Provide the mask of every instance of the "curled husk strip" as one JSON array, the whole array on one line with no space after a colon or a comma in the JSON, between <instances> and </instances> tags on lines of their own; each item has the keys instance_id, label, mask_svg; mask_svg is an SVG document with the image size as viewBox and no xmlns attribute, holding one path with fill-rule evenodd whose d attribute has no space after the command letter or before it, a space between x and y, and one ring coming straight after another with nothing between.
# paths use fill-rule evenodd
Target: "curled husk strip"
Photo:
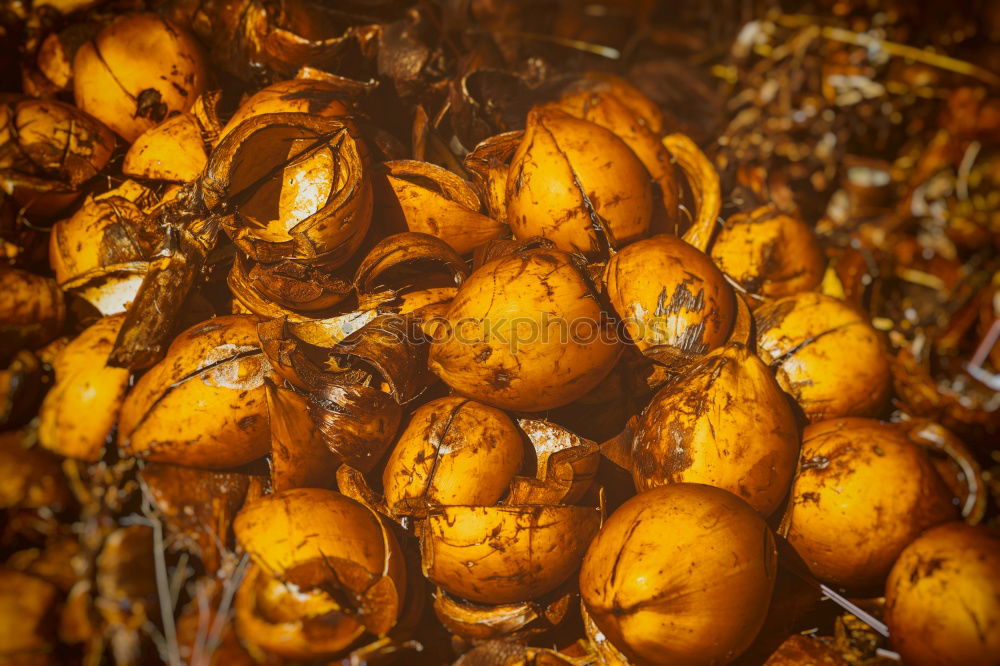
<instances>
[{"instance_id":1,"label":"curled husk strip","mask_svg":"<svg viewBox=\"0 0 1000 666\"><path fill-rule=\"evenodd\" d=\"M918 444L931 454L931 459L942 478L958 499L962 517L968 524L975 525L980 523L985 515L988 503L988 492L985 487L981 468L975 456L962 440L939 424L925 419L915 419L899 424L910 440Z\"/></svg>"},{"instance_id":2,"label":"curled husk strip","mask_svg":"<svg viewBox=\"0 0 1000 666\"><path fill-rule=\"evenodd\" d=\"M455 596L485 604L508 604L537 598L553 590L572 576L577 569L588 545L600 527L601 511L594 507L525 505L521 506L442 506L431 509L421 527L421 558L424 575L432 582Z\"/></svg>"},{"instance_id":3,"label":"curled husk strip","mask_svg":"<svg viewBox=\"0 0 1000 666\"><path fill-rule=\"evenodd\" d=\"M452 247L436 236L413 232L404 232L388 236L375 244L360 263L355 273L354 284L360 296L387 290L397 294L403 294L414 289L459 287L469 274L467 265Z\"/></svg>"},{"instance_id":4,"label":"curled husk strip","mask_svg":"<svg viewBox=\"0 0 1000 666\"><path fill-rule=\"evenodd\" d=\"M632 474L638 491L670 483L684 482L703 483L727 490L739 496L765 516L773 512L784 498L794 475L799 453L799 430L791 407L770 371L748 346L750 315L740 298L740 325L731 342L707 355L656 394L638 422L632 445Z\"/></svg>"},{"instance_id":5,"label":"curled husk strip","mask_svg":"<svg viewBox=\"0 0 1000 666\"><path fill-rule=\"evenodd\" d=\"M55 383L43 401L40 412L39 441L42 446L63 456L89 461L96 461L101 457L105 444L117 422L129 384L130 370L111 367L106 364L115 339L124 319L123 314L100 319L64 347L57 355L53 363Z\"/></svg>"},{"instance_id":6,"label":"curled husk strip","mask_svg":"<svg viewBox=\"0 0 1000 666\"><path fill-rule=\"evenodd\" d=\"M754 313L757 337L757 353L775 372L779 385L796 400L810 422L846 416L875 416L884 408L890 392L890 375L884 343L863 313L834 298L819 293L803 292L761 306Z\"/></svg>"},{"instance_id":7,"label":"curled husk strip","mask_svg":"<svg viewBox=\"0 0 1000 666\"><path fill-rule=\"evenodd\" d=\"M445 397L430 402L415 410L408 425L401 434L385 466L383 480L385 502L391 516L414 515L422 518L430 505L493 505L505 494L514 475L520 470L524 457L524 449L518 429L505 413L495 408L460 397Z\"/></svg>"},{"instance_id":8,"label":"curled husk strip","mask_svg":"<svg viewBox=\"0 0 1000 666\"><path fill-rule=\"evenodd\" d=\"M652 489L633 497L612 514L590 546L580 571L580 589L585 608L597 629L616 650L600 650L625 655L626 663L649 664L678 663L728 663L749 647L764 622L776 578L777 554L774 537L763 518L749 505L727 491L699 484L678 483Z\"/></svg>"},{"instance_id":9,"label":"curled husk strip","mask_svg":"<svg viewBox=\"0 0 1000 666\"><path fill-rule=\"evenodd\" d=\"M251 610L270 596L277 601L275 609L285 608L287 619L293 621L310 616L311 609L320 608L342 648L346 647L365 630L377 636L385 636L399 619L407 588L407 573L402 551L396 539L378 514L361 504L333 491L318 489L294 489L265 496L247 504L236 518L234 528L238 540L262 572L263 579L257 583L252 576L242 586L263 584L262 588L245 590L242 594L252 595L245 606ZM289 593L297 587L306 593L307 602L301 607ZM245 619L236 626L245 630L249 626ZM280 613L271 621L278 625L283 619ZM254 636L241 631L244 640L253 640ZM275 540L274 534L286 535L287 539ZM298 645L293 638L287 645Z\"/></svg>"},{"instance_id":10,"label":"curled husk strip","mask_svg":"<svg viewBox=\"0 0 1000 666\"><path fill-rule=\"evenodd\" d=\"M925 452L891 424L864 418L842 418L813 424L804 429L800 469L793 483L790 500L780 530L815 576L821 581L855 590L871 589L881 584L896 558L905 546L922 531L935 525L959 517L952 496Z\"/></svg>"},{"instance_id":11,"label":"curled husk strip","mask_svg":"<svg viewBox=\"0 0 1000 666\"><path fill-rule=\"evenodd\" d=\"M511 162L507 183L507 221L517 238L541 236L552 240L559 249L594 256L606 256L608 252L645 236L649 229L653 209L652 190L648 172L628 146L611 131L558 110L541 107L529 112L525 133Z\"/></svg>"},{"instance_id":12,"label":"curled husk strip","mask_svg":"<svg viewBox=\"0 0 1000 666\"><path fill-rule=\"evenodd\" d=\"M267 318L272 318L284 315L299 320L322 314L344 301L352 292L352 285L348 280L323 268L288 260L270 264L256 263L240 253L236 258L228 278L228 284L236 302L246 311Z\"/></svg>"},{"instance_id":13,"label":"curled husk strip","mask_svg":"<svg viewBox=\"0 0 1000 666\"><path fill-rule=\"evenodd\" d=\"M129 393L122 408L118 437L119 444L128 454L149 460L214 469L238 466L262 457L269 451L270 435L264 380L273 373L257 338L257 317L244 315L227 315L196 324L176 337L163 360L142 376Z\"/></svg>"},{"instance_id":14,"label":"curled husk strip","mask_svg":"<svg viewBox=\"0 0 1000 666\"><path fill-rule=\"evenodd\" d=\"M599 446L594 442L579 436L563 427L546 420L522 418L517 420L518 426L530 442L535 454L535 477L516 477L511 484L510 494L506 502L513 505L530 504L573 504L579 501L592 486L600 460Z\"/></svg>"},{"instance_id":15,"label":"curled husk strip","mask_svg":"<svg viewBox=\"0 0 1000 666\"><path fill-rule=\"evenodd\" d=\"M124 312L135 296L148 270L148 262L158 243L158 232L147 210L156 203L152 191L133 181L127 181L118 187L96 196L89 196L72 216L54 224L50 237L49 259L57 280L63 290L78 295L106 315Z\"/></svg>"},{"instance_id":16,"label":"curled husk strip","mask_svg":"<svg viewBox=\"0 0 1000 666\"><path fill-rule=\"evenodd\" d=\"M825 259L815 235L805 222L796 214L783 213L770 204L746 213L738 213L729 217L718 233L712 245L710 256L719 268L750 294L757 297L778 298L816 289L823 279Z\"/></svg>"},{"instance_id":17,"label":"curled husk strip","mask_svg":"<svg viewBox=\"0 0 1000 666\"><path fill-rule=\"evenodd\" d=\"M153 13L138 13L119 16L76 51L73 64L73 80L74 96L77 106L99 119L129 142L134 141L145 131L166 119L170 113L188 111L207 83L207 71L199 43L187 31L165 18Z\"/></svg>"},{"instance_id":18,"label":"curled husk strip","mask_svg":"<svg viewBox=\"0 0 1000 666\"><path fill-rule=\"evenodd\" d=\"M365 150L353 127L337 119L298 113L277 113L251 117L226 136L211 153L202 183L206 191L206 203L210 209L224 201L230 211L221 218L221 224L236 246L255 261L267 264L289 259L334 269L348 261L361 244L370 226L372 211L372 189Z\"/></svg>"},{"instance_id":19,"label":"curled husk strip","mask_svg":"<svg viewBox=\"0 0 1000 666\"><path fill-rule=\"evenodd\" d=\"M395 199L397 213L410 231L429 234L439 238L447 243L460 254L466 254L489 240L502 237L507 231L506 225L480 213L481 204L478 197L469 184L452 172L430 163L411 160L398 160L385 163L388 184Z\"/></svg>"},{"instance_id":20,"label":"curled husk strip","mask_svg":"<svg viewBox=\"0 0 1000 666\"><path fill-rule=\"evenodd\" d=\"M535 412L568 404L594 388L611 371L622 349L611 322L604 317L589 282L570 254L548 249L517 251L484 264L463 283L447 311L447 323L439 321L430 334L434 340L430 353L430 369L455 390L476 400L505 409Z\"/></svg>"},{"instance_id":21,"label":"curled husk strip","mask_svg":"<svg viewBox=\"0 0 1000 666\"><path fill-rule=\"evenodd\" d=\"M507 182L511 160L517 150L523 135L523 129L500 134L483 140L465 157L463 164L469 173L489 216L503 225L507 223Z\"/></svg>"},{"instance_id":22,"label":"curled husk strip","mask_svg":"<svg viewBox=\"0 0 1000 666\"><path fill-rule=\"evenodd\" d=\"M508 604L484 605L471 602L455 597L439 588L434 595L433 607L436 616L450 633L472 641L481 641L501 639L520 639L548 631L562 623L566 618L575 595L563 586L541 599Z\"/></svg>"},{"instance_id":23,"label":"curled husk strip","mask_svg":"<svg viewBox=\"0 0 1000 666\"><path fill-rule=\"evenodd\" d=\"M82 186L100 172L110 159L115 145L115 135L98 120L81 109L53 100L28 99L0 104L0 187L33 216L42 218L55 215L76 200Z\"/></svg>"}]
</instances>

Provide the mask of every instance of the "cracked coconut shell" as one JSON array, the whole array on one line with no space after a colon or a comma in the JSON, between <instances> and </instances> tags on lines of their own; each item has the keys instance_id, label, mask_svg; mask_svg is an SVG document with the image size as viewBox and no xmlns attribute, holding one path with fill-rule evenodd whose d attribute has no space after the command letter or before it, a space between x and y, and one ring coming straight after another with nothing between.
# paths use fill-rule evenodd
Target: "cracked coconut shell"
<instances>
[{"instance_id":1,"label":"cracked coconut shell","mask_svg":"<svg viewBox=\"0 0 1000 666\"><path fill-rule=\"evenodd\" d=\"M153 12L121 15L77 50L73 64L73 90L77 106L100 120L130 143L136 140L142 133L166 119L171 113L188 111L207 84L207 71L200 45L189 32Z\"/></svg>"},{"instance_id":2,"label":"cracked coconut shell","mask_svg":"<svg viewBox=\"0 0 1000 666\"><path fill-rule=\"evenodd\" d=\"M586 612L609 643L632 664L729 663L750 646L764 622L774 586L778 556L773 534L761 516L747 503L727 491L701 484L679 483L648 490L627 501L612 514L590 546L580 571L580 589Z\"/></svg>"},{"instance_id":3,"label":"cracked coconut shell","mask_svg":"<svg viewBox=\"0 0 1000 666\"><path fill-rule=\"evenodd\" d=\"M240 588L244 599L237 604L246 611L236 623L245 641L263 640L271 652L318 650L324 652L347 648L364 630L381 637L391 630L399 618L407 588L407 571L400 545L378 514L364 505L334 491L319 489L294 489L267 495L245 505L233 524L238 542L250 555L259 573L249 575ZM300 633L317 613L326 624L314 643ZM292 623L291 631L283 634L283 623ZM305 594L293 593L297 588ZM262 623L254 619L262 615Z\"/></svg>"},{"instance_id":4,"label":"cracked coconut shell","mask_svg":"<svg viewBox=\"0 0 1000 666\"><path fill-rule=\"evenodd\" d=\"M765 298L780 298L817 288L823 279L825 258L813 231L798 215L781 212L776 207L770 205L760 207L748 213L738 213L729 217L719 231L711 247L710 256L719 268L750 294Z\"/></svg>"},{"instance_id":5,"label":"cracked coconut shell","mask_svg":"<svg viewBox=\"0 0 1000 666\"><path fill-rule=\"evenodd\" d=\"M445 397L430 402L416 409L390 455L383 472L383 482L385 501L391 515L423 515L430 505L493 505L507 492L511 481L520 469L524 458L524 447L519 429L505 413L495 408L460 397Z\"/></svg>"},{"instance_id":6,"label":"cracked coconut shell","mask_svg":"<svg viewBox=\"0 0 1000 666\"><path fill-rule=\"evenodd\" d=\"M625 142L608 129L558 110L541 107L529 112L525 133L511 161L507 183L507 221L517 239L541 236L552 240L559 249L594 257L607 255L610 249L616 249L645 236L649 229L653 208L653 197L649 173Z\"/></svg>"},{"instance_id":7,"label":"cracked coconut shell","mask_svg":"<svg viewBox=\"0 0 1000 666\"><path fill-rule=\"evenodd\" d=\"M536 412L568 404L594 388L612 369L622 349L611 323L606 320L587 279L570 255L556 250L540 248L516 252L483 264L460 287L446 314L447 324L439 321L430 334L436 343L431 345L429 361L431 370L456 391L474 399L503 409Z\"/></svg>"},{"instance_id":8,"label":"cracked coconut shell","mask_svg":"<svg viewBox=\"0 0 1000 666\"><path fill-rule=\"evenodd\" d=\"M149 460L215 469L233 467L250 462L267 454L270 446L270 432L264 381L273 372L261 349L257 333L258 318L246 315L227 315L202 322L181 333L170 346L165 357L138 380L125 399L119 424L118 443L128 454Z\"/></svg>"},{"instance_id":9,"label":"cracked coconut shell","mask_svg":"<svg viewBox=\"0 0 1000 666\"><path fill-rule=\"evenodd\" d=\"M761 306L754 313L757 337L757 354L775 371L778 384L796 400L810 422L847 416L875 416L880 413L889 397L891 376L885 346L879 334L870 324L864 314L844 302L819 293L803 292Z\"/></svg>"},{"instance_id":10,"label":"cracked coconut shell","mask_svg":"<svg viewBox=\"0 0 1000 666\"><path fill-rule=\"evenodd\" d=\"M481 207L479 198L468 183L454 173L430 163L411 160L397 160L383 163L388 172L387 180L392 193L387 198L394 196L396 202L388 202L387 208L392 209L395 204L406 228L411 231L432 235L444 241L460 254L467 254L479 246L506 233L507 226L479 212Z\"/></svg>"},{"instance_id":11,"label":"cracked coconut shell","mask_svg":"<svg viewBox=\"0 0 1000 666\"><path fill-rule=\"evenodd\" d=\"M681 482L701 483L725 489L739 496L765 516L773 512L783 500L794 476L799 454L799 429L790 405L770 371L748 346L750 318L745 305L740 301L741 323L729 344L708 354L656 394L639 419L632 445L632 474L637 490Z\"/></svg>"},{"instance_id":12,"label":"cracked coconut shell","mask_svg":"<svg viewBox=\"0 0 1000 666\"><path fill-rule=\"evenodd\" d=\"M975 527L959 522L950 522L928 530L906 547L891 569L886 584L884 617L890 631L892 647L898 651L906 664L945 666L995 663L1000 653L1000 535L988 527Z\"/></svg>"},{"instance_id":13,"label":"cracked coconut shell","mask_svg":"<svg viewBox=\"0 0 1000 666\"><path fill-rule=\"evenodd\" d=\"M910 441L902 431L890 424L866 418L841 418L809 425L804 431L799 471L793 483L790 500L779 531L795 549L814 575L821 581L853 590L869 590L880 585L902 549L924 530L939 523L958 518L959 514L951 493L920 446Z\"/></svg>"},{"instance_id":14,"label":"cracked coconut shell","mask_svg":"<svg viewBox=\"0 0 1000 666\"><path fill-rule=\"evenodd\" d=\"M722 274L705 254L682 239L668 235L658 235L632 244L613 256L607 263L604 279L609 300L623 321L631 339L641 351L669 365L689 362L720 346L728 338L735 319L736 305L734 293Z\"/></svg>"},{"instance_id":15,"label":"cracked coconut shell","mask_svg":"<svg viewBox=\"0 0 1000 666\"><path fill-rule=\"evenodd\" d=\"M452 595L483 604L508 604L537 598L555 589L576 572L588 545L600 527L601 511L594 507L525 505L521 506L442 506L431 510L421 527L421 559L424 575Z\"/></svg>"},{"instance_id":16,"label":"cracked coconut shell","mask_svg":"<svg viewBox=\"0 0 1000 666\"><path fill-rule=\"evenodd\" d=\"M363 144L353 127L336 119L302 113L277 113L250 117L231 132L212 151L204 176L207 204L211 207L226 202L232 211L221 219L221 225L237 247L255 261L267 264L288 259L332 269L346 263L360 246L371 224L373 197L368 163Z\"/></svg>"},{"instance_id":17,"label":"cracked coconut shell","mask_svg":"<svg viewBox=\"0 0 1000 666\"><path fill-rule=\"evenodd\" d=\"M25 99L0 104L0 185L32 218L49 218L63 211L78 198L82 186L100 172L109 161L115 146L114 133L93 116L71 105L52 100Z\"/></svg>"}]
</instances>

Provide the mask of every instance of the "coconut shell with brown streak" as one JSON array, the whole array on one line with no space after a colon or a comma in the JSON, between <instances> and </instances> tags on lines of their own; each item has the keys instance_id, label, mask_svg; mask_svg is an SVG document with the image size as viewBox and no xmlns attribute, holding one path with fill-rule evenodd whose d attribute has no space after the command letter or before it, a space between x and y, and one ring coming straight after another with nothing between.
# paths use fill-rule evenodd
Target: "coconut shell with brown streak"
<instances>
[{"instance_id":1,"label":"coconut shell with brown streak","mask_svg":"<svg viewBox=\"0 0 1000 666\"><path fill-rule=\"evenodd\" d=\"M909 440L903 432L890 424L867 418L840 418L810 425L804 431L799 471L793 483L790 500L780 530L816 577L826 583L858 591L870 590L881 585L900 551L925 529L958 517L958 510L952 496L923 449Z\"/></svg>"}]
</instances>

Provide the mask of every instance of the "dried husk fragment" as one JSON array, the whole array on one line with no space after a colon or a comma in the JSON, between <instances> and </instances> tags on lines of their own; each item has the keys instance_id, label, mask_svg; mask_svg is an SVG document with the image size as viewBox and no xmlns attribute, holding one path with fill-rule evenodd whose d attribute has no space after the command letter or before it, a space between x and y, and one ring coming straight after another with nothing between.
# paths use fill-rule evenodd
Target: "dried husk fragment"
<instances>
[{"instance_id":1,"label":"dried husk fragment","mask_svg":"<svg viewBox=\"0 0 1000 666\"><path fill-rule=\"evenodd\" d=\"M511 481L521 468L524 457L524 448L519 431L509 417L500 410L460 397L446 397L434 400L418 408L396 442L382 474L385 502L391 516L424 516L429 507L437 505L493 505L505 494Z\"/></svg>"},{"instance_id":2,"label":"dried husk fragment","mask_svg":"<svg viewBox=\"0 0 1000 666\"><path fill-rule=\"evenodd\" d=\"M109 161L115 146L115 135L98 120L81 109L53 100L24 99L0 104L0 145L3 149L0 158L0 186L28 213L37 218L46 218L58 214L77 199L82 186L100 172Z\"/></svg>"},{"instance_id":3,"label":"dried husk fragment","mask_svg":"<svg viewBox=\"0 0 1000 666\"><path fill-rule=\"evenodd\" d=\"M325 269L287 260L272 264L256 263L240 253L234 261L228 280L228 284L236 301L247 311L263 317L270 318L284 315L297 319L303 319L330 310L350 296L352 289L350 281Z\"/></svg>"},{"instance_id":4,"label":"dried husk fragment","mask_svg":"<svg viewBox=\"0 0 1000 666\"><path fill-rule=\"evenodd\" d=\"M289 419L308 419L312 425L299 424L294 427L316 429L312 437L324 443L338 460L367 472L376 464L393 441L402 415L401 405L414 399L429 385L430 377L426 369L426 347L409 318L370 310L354 312L331 319L294 323L282 318L262 323L259 328L262 347L280 377L307 394L302 397L308 408L303 412L288 412Z\"/></svg>"},{"instance_id":5,"label":"dried husk fragment","mask_svg":"<svg viewBox=\"0 0 1000 666\"><path fill-rule=\"evenodd\" d=\"M279 386L269 379L266 383L266 392L271 431L271 487L276 492L299 487L331 487L335 485L335 474L344 458L326 445L322 430L318 429L307 416L312 408L310 395ZM352 457L350 462L359 462Z\"/></svg>"},{"instance_id":6,"label":"dried husk fragment","mask_svg":"<svg viewBox=\"0 0 1000 666\"><path fill-rule=\"evenodd\" d=\"M728 663L749 647L764 622L776 577L777 552L773 535L761 516L742 500L727 491L699 484L679 483L652 489L633 497L612 514L590 546L580 572L580 588L585 607L597 629L616 650L600 649L613 657L611 663L622 663L616 652L626 657L625 663L650 664L685 663Z\"/></svg>"},{"instance_id":7,"label":"dried husk fragment","mask_svg":"<svg viewBox=\"0 0 1000 666\"><path fill-rule=\"evenodd\" d=\"M139 379L128 395L122 408L118 437L119 446L130 455L154 461L214 469L238 466L267 455L270 437L264 381L272 371L257 338L258 318L245 315L227 315L200 323L181 333L170 346L164 359Z\"/></svg>"},{"instance_id":8,"label":"dried husk fragment","mask_svg":"<svg viewBox=\"0 0 1000 666\"><path fill-rule=\"evenodd\" d=\"M804 292L762 305L754 314L757 337L757 353L775 372L779 385L796 400L810 422L846 416L876 416L884 408L890 389L890 376L885 346L880 336L861 312L834 298L819 293Z\"/></svg>"},{"instance_id":9,"label":"dried husk fragment","mask_svg":"<svg viewBox=\"0 0 1000 666\"><path fill-rule=\"evenodd\" d=\"M816 289L823 279L825 259L814 233L798 215L781 212L771 204L751 211L730 216L719 231L712 245L710 256L719 268L750 294L760 298L778 298Z\"/></svg>"},{"instance_id":10,"label":"dried husk fragment","mask_svg":"<svg viewBox=\"0 0 1000 666\"><path fill-rule=\"evenodd\" d=\"M129 142L135 141L142 133L165 119L170 113L187 111L204 89L208 76L200 45L185 29L154 13L135 13L119 16L76 51L73 63L73 88L76 105L99 119Z\"/></svg>"},{"instance_id":11,"label":"dried husk fragment","mask_svg":"<svg viewBox=\"0 0 1000 666\"><path fill-rule=\"evenodd\" d=\"M140 482L170 533L172 547L183 549L197 556L208 573L213 574L221 568L224 549L230 540L231 523L247 496L250 485L249 475L241 471L213 471L162 463L147 462L139 473Z\"/></svg>"},{"instance_id":12,"label":"dried husk fragment","mask_svg":"<svg viewBox=\"0 0 1000 666\"><path fill-rule=\"evenodd\" d=\"M263 571L287 583L292 583L307 591L320 589L340 608L335 620L346 622L348 627L358 624L377 636L384 636L396 624L406 593L407 569L399 544L380 517L370 509L334 491L318 489L294 489L266 496L247 504L236 518L234 529L239 542ZM288 538L274 540L275 533Z\"/></svg>"},{"instance_id":13,"label":"dried husk fragment","mask_svg":"<svg viewBox=\"0 0 1000 666\"><path fill-rule=\"evenodd\" d=\"M653 207L652 189L648 172L628 146L611 131L558 110L541 107L529 113L525 132L511 163L507 183L507 222L518 239L539 236L551 239L559 249L595 257L602 256L646 235L649 230Z\"/></svg>"},{"instance_id":14,"label":"dried husk fragment","mask_svg":"<svg viewBox=\"0 0 1000 666\"><path fill-rule=\"evenodd\" d=\"M793 411L771 372L748 346L751 322L745 303L740 299L738 325L731 341L693 364L685 373L659 391L643 413L635 429L631 455L633 479L639 492L661 485L682 482L701 483L721 488L739 496L764 516L771 514L783 500L794 476L799 454L799 431Z\"/></svg>"},{"instance_id":15,"label":"dried husk fragment","mask_svg":"<svg viewBox=\"0 0 1000 666\"><path fill-rule=\"evenodd\" d=\"M782 643L774 653L764 662L766 666L797 666L804 663L808 663L817 666L847 666L848 663L833 645L830 639L819 636L808 636L795 633Z\"/></svg>"},{"instance_id":16,"label":"dried husk fragment","mask_svg":"<svg viewBox=\"0 0 1000 666\"><path fill-rule=\"evenodd\" d=\"M127 176L175 182L192 182L200 176L207 163L207 155L200 125L192 113L180 113L166 119L161 123L145 131L135 139L124 158L121 171Z\"/></svg>"},{"instance_id":17,"label":"dried husk fragment","mask_svg":"<svg viewBox=\"0 0 1000 666\"><path fill-rule=\"evenodd\" d=\"M348 261L361 244L370 226L372 211L372 188L365 150L354 129L340 120L301 113L278 113L250 117L227 135L212 152L205 173L205 186L210 190L208 205L224 201L230 212L221 218L221 225L239 249L256 261L267 264L289 259L334 268Z\"/></svg>"},{"instance_id":18,"label":"dried husk fragment","mask_svg":"<svg viewBox=\"0 0 1000 666\"><path fill-rule=\"evenodd\" d=\"M500 134L483 140L464 158L463 165L469 173L489 216L500 223L507 224L507 182L511 161L521 141L523 129Z\"/></svg>"},{"instance_id":19,"label":"dried husk fragment","mask_svg":"<svg viewBox=\"0 0 1000 666\"><path fill-rule=\"evenodd\" d=\"M479 267L460 288L447 313L447 323L441 322L430 334L435 340L430 352L430 368L458 393L504 409L536 412L564 405L586 394L610 373L622 349L611 322L605 319L588 280L571 255L559 251L539 248L520 251L492 260Z\"/></svg>"},{"instance_id":20,"label":"dried husk fragment","mask_svg":"<svg viewBox=\"0 0 1000 666\"><path fill-rule=\"evenodd\" d=\"M363 52L368 51L377 34L372 15L396 15L395 2L382 5L366 5L358 17L353 17L350 10L334 13L324 11L325 7L305 0L281 0L275 3L254 0L212 1L199 5L194 18L200 35L210 39L213 34L227 35L227 39L213 41L213 59L229 72L244 80L283 78L292 77L300 68L309 67L332 71L351 71L360 66Z\"/></svg>"},{"instance_id":21,"label":"dried husk fragment","mask_svg":"<svg viewBox=\"0 0 1000 666\"><path fill-rule=\"evenodd\" d=\"M902 549L922 531L937 524L957 518L959 514L952 496L924 451L891 424L864 418L841 418L813 424L804 429L800 468L793 483L790 500L779 531L796 550L812 573L821 581L859 591L870 590L880 585Z\"/></svg>"},{"instance_id":22,"label":"dried husk fragment","mask_svg":"<svg viewBox=\"0 0 1000 666\"><path fill-rule=\"evenodd\" d=\"M886 585L885 619L890 632L892 646L909 665L940 664L954 665L991 662L1000 651L1000 635L995 629L1000 623L1000 538L988 528L950 522L928 530L909 544L892 567Z\"/></svg>"},{"instance_id":23,"label":"dried husk fragment","mask_svg":"<svg viewBox=\"0 0 1000 666\"><path fill-rule=\"evenodd\" d=\"M682 239L663 234L633 243L612 257L605 268L604 279L609 300L624 323L631 340L643 353L668 366L683 366L723 344L730 334L736 314L735 295L720 271L705 254Z\"/></svg>"},{"instance_id":24,"label":"dried husk fragment","mask_svg":"<svg viewBox=\"0 0 1000 666\"><path fill-rule=\"evenodd\" d=\"M546 420L522 418L517 420L518 426L530 442L535 454L535 474L534 478L519 476L513 480L506 503L514 505L535 504L573 504L579 501L592 486L600 460L600 450L596 443L580 436L557 424Z\"/></svg>"},{"instance_id":25,"label":"dried husk fragment","mask_svg":"<svg viewBox=\"0 0 1000 666\"><path fill-rule=\"evenodd\" d=\"M160 232L155 255L150 259L147 272L128 310L110 359L111 364L136 370L147 369L162 359L176 331L191 322L190 311L184 308L193 302L189 296L216 243L218 226L216 218L205 215L202 190L193 186L183 186L156 211L156 223Z\"/></svg>"},{"instance_id":26,"label":"dried husk fragment","mask_svg":"<svg viewBox=\"0 0 1000 666\"><path fill-rule=\"evenodd\" d=\"M568 579L577 569L588 545L600 526L602 512L594 507L525 505L521 506L442 506L431 510L421 527L421 558L424 575L432 582L455 596L485 604L508 604L537 598L553 590Z\"/></svg>"},{"instance_id":27,"label":"dried husk fragment","mask_svg":"<svg viewBox=\"0 0 1000 666\"><path fill-rule=\"evenodd\" d=\"M477 642L500 639L519 640L548 631L562 623L567 617L575 595L563 586L544 598L516 603L493 605L483 605L457 598L440 589L435 592L433 608L437 618L449 632L464 639Z\"/></svg>"},{"instance_id":28,"label":"dried husk fragment","mask_svg":"<svg viewBox=\"0 0 1000 666\"><path fill-rule=\"evenodd\" d=\"M99 459L118 419L128 387L131 373L127 369L108 367L107 361L117 334L124 320L123 314L99 319L63 348L53 362L55 382L43 401L40 412L39 441L43 447L64 456L93 462Z\"/></svg>"},{"instance_id":29,"label":"dried husk fragment","mask_svg":"<svg viewBox=\"0 0 1000 666\"><path fill-rule=\"evenodd\" d=\"M412 232L427 233L444 241L460 254L466 254L489 240L501 237L507 233L506 225L480 213L481 204L478 197L469 184L452 172L430 163L411 160L398 160L384 163L388 182L396 201L396 207L406 227Z\"/></svg>"}]
</instances>

